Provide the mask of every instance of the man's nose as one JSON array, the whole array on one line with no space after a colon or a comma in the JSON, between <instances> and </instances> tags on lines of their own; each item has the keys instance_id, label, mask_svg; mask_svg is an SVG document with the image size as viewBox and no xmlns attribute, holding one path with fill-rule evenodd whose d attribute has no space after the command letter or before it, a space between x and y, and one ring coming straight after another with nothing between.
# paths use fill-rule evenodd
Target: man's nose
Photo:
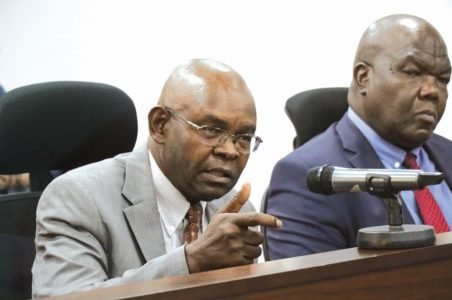
<instances>
[{"instance_id":1,"label":"man's nose","mask_svg":"<svg viewBox=\"0 0 452 300\"><path fill-rule=\"evenodd\" d=\"M215 151L218 153L223 153L221 154L226 155L229 157L234 158L238 156L240 154L237 149L235 143L234 137L231 135L226 135L220 140L219 144L216 148L215 146Z\"/></svg>"},{"instance_id":2,"label":"man's nose","mask_svg":"<svg viewBox=\"0 0 452 300\"><path fill-rule=\"evenodd\" d=\"M422 83L422 86L420 92L420 98L422 99L437 100L439 96L438 89L438 79L434 76L430 75L426 75Z\"/></svg>"}]
</instances>

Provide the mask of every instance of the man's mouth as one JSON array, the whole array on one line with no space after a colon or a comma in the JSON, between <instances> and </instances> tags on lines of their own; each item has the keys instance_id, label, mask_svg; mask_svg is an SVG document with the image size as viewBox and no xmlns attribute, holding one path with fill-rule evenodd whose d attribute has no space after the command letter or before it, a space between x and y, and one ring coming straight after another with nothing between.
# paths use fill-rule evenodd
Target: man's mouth
<instances>
[{"instance_id":1,"label":"man's mouth","mask_svg":"<svg viewBox=\"0 0 452 300\"><path fill-rule=\"evenodd\" d=\"M427 123L436 124L437 120L436 115L435 113L429 110L424 110L426 111L422 111L416 114L418 118Z\"/></svg>"},{"instance_id":2,"label":"man's mouth","mask_svg":"<svg viewBox=\"0 0 452 300\"><path fill-rule=\"evenodd\" d=\"M212 181L220 183L229 183L232 179L232 172L229 170L222 168L215 168L209 170L205 172L208 181Z\"/></svg>"}]
</instances>

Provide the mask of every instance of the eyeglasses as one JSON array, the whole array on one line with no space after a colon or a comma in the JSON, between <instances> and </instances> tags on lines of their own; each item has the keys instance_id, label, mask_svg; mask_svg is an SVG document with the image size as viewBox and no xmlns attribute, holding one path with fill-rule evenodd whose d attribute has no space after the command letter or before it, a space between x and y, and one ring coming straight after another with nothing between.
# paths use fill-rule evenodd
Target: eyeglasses
<instances>
[{"instance_id":1,"label":"eyeglasses","mask_svg":"<svg viewBox=\"0 0 452 300\"><path fill-rule=\"evenodd\" d=\"M227 140L230 137L238 152L243 153L248 153L256 151L263 140L259 137L252 134L229 134L222 129L215 127L204 125L200 126L182 117L176 113L171 109L167 107L163 107L166 111L178 119L188 124L191 128L195 129L198 135L200 142L207 146L216 147L222 146Z\"/></svg>"}]
</instances>

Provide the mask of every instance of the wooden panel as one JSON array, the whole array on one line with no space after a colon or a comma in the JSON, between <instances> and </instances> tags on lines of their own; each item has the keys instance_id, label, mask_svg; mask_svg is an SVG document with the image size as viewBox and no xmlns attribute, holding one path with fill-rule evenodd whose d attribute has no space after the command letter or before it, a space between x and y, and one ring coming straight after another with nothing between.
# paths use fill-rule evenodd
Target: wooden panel
<instances>
[{"instance_id":1,"label":"wooden panel","mask_svg":"<svg viewBox=\"0 0 452 300\"><path fill-rule=\"evenodd\" d=\"M229 268L189 275L172 277L62 296L55 299L187 299L187 295L192 299L301 299L382 299L393 297L401 297L398 299L452 299L452 233L438 234L435 246L422 248L401 250L364 250L353 248L244 266Z\"/></svg>"}]
</instances>

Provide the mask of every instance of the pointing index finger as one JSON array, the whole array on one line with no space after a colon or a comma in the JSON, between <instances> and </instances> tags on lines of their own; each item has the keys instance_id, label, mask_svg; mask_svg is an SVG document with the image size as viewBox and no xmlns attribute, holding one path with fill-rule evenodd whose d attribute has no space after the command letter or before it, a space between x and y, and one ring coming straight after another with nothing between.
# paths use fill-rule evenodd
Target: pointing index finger
<instances>
[{"instance_id":1,"label":"pointing index finger","mask_svg":"<svg viewBox=\"0 0 452 300\"><path fill-rule=\"evenodd\" d=\"M264 226L276 228L282 228L282 221L275 217L271 215L267 214L254 212L249 213L245 213L237 214L233 216L233 222L237 225L241 227L252 227L260 225L260 226Z\"/></svg>"},{"instance_id":2,"label":"pointing index finger","mask_svg":"<svg viewBox=\"0 0 452 300\"><path fill-rule=\"evenodd\" d=\"M233 198L233 199L226 203L218 212L219 213L235 213L239 212L242 207L246 202L249 199L251 191L251 187L250 183L246 182L242 185L242 186L240 190Z\"/></svg>"}]
</instances>

